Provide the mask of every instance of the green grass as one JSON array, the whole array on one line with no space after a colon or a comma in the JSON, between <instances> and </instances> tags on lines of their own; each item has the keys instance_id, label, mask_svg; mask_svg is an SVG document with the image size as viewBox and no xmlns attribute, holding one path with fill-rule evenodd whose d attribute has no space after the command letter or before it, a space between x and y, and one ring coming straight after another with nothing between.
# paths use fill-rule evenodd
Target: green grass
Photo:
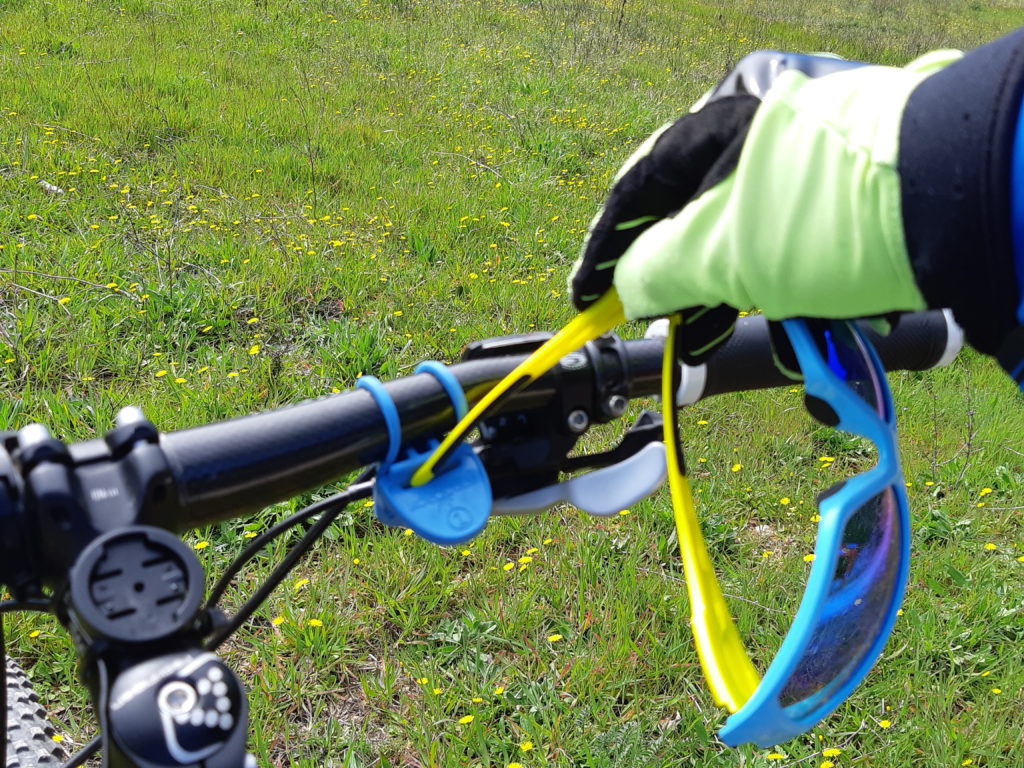
<instances>
[{"instance_id":1,"label":"green grass","mask_svg":"<svg viewBox=\"0 0 1024 768\"><path fill-rule=\"evenodd\" d=\"M347 389L360 373L395 378L423 358L452 360L470 339L559 326L571 316L564 279L616 167L651 130L682 111L746 52L759 47L832 51L867 60L899 64L930 48L974 46L1020 24L1021 2L758 0L754 2L355 1L213 0L89 2L7 0L0 12L0 424L12 430L37 419L69 441L101 435L121 406L137 403L162 430L177 429ZM533 520L498 520L466 549L442 550L374 523L368 507L354 507L229 649L230 661L246 680L254 707L251 746L263 764L288 766L731 765L995 766L1019 762L1024 694L1024 571L1022 411L1010 385L990 362L967 352L949 370L893 376L915 527L913 567L904 611L880 664L834 717L778 750L725 749L713 736L723 717L704 690L687 627L688 612L666 495L660 495L612 521L594 521L566 508ZM794 392L722 396L683 414L684 440L718 567L744 633L762 666L781 640L806 575L814 494L864 461L857 445L810 424ZM12 651L29 665L69 742L83 742L93 729L67 640L55 622L27 616L8 623ZM250 520L196 533L199 556L214 574L257 531L296 505L279 505ZM229 603L242 601L269 568L270 556L238 580Z\"/></svg>"}]
</instances>

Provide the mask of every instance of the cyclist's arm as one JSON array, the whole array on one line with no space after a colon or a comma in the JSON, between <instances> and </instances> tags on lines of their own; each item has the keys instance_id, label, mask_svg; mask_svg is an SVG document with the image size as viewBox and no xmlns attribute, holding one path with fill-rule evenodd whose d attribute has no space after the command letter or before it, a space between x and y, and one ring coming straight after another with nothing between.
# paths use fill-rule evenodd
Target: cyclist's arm
<instances>
[{"instance_id":1,"label":"cyclist's arm","mask_svg":"<svg viewBox=\"0 0 1024 768\"><path fill-rule=\"evenodd\" d=\"M973 51L922 81L908 97L901 122L899 165L902 211L907 248L917 283L930 305L952 306L974 347L994 355L1019 384L1024 383L1024 145L1021 117L1024 106L1024 28Z\"/></svg>"}]
</instances>

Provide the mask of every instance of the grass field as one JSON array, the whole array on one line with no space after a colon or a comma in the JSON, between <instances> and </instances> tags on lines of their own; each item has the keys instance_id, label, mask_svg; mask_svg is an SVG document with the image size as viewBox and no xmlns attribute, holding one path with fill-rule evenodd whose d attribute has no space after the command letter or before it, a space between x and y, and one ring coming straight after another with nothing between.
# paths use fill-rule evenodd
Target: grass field
<instances>
[{"instance_id":1,"label":"grass field","mask_svg":"<svg viewBox=\"0 0 1024 768\"><path fill-rule=\"evenodd\" d=\"M762 47L825 51L897 65L935 47L972 47L1022 24L1024 4L1018 1L620 0L321 0L5 0L0 16L0 429L41 421L63 439L88 439L106 431L119 407L136 403L161 429L172 430L348 389L360 373L395 378L423 359L453 360L473 338L561 326L571 315L564 278L618 163L657 126L681 112L746 52ZM607 522L563 508L536 520L494 522L467 548L446 550L369 523L373 510L354 507L231 647L228 656L252 692L252 748L263 765L294 766L998 766L1024 763L1024 525L1024 408L992 362L966 352L949 370L893 376L915 532L912 572L903 615L877 668L839 711L808 735L772 750L726 749L713 735L724 718L704 690L691 641L667 495L660 495ZM683 413L684 441L719 569L741 627L762 665L779 645L809 568L815 493L865 463L859 444L813 426L792 390L718 397ZM22 616L7 623L11 651L29 666L70 745L86 741L94 730L65 633L49 619ZM245 521L197 532L189 538L213 574L256 532L314 495ZM270 557L240 578L229 600L239 604L268 570Z\"/></svg>"}]
</instances>

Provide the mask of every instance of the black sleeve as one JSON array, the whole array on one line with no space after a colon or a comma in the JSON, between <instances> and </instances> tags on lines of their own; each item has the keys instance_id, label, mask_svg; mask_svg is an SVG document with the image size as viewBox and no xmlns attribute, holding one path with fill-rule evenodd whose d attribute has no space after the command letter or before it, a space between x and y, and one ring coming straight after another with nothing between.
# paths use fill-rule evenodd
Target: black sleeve
<instances>
[{"instance_id":1,"label":"black sleeve","mask_svg":"<svg viewBox=\"0 0 1024 768\"><path fill-rule=\"evenodd\" d=\"M901 179L902 212L910 260L919 286L930 307L951 307L972 346L988 354L995 354L1018 325L1016 312L1020 297L1014 265L1010 212L1011 168L1016 127L1024 90L1024 27L1006 36L969 52L960 60L922 81L907 101L901 124L898 166Z\"/></svg>"}]
</instances>

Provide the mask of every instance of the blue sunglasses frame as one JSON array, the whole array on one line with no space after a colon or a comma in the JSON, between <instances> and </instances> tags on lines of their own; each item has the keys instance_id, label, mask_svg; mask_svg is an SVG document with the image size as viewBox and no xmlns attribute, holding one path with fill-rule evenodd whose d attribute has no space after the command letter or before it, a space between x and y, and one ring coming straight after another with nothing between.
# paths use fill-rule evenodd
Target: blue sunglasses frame
<instances>
[{"instance_id":1,"label":"blue sunglasses frame","mask_svg":"<svg viewBox=\"0 0 1024 768\"><path fill-rule=\"evenodd\" d=\"M726 721L718 736L730 747L749 742L768 748L804 733L835 710L861 682L878 659L891 632L904 593L909 569L910 545L909 508L898 454L893 404L884 369L872 346L852 323L838 321L862 346L878 381L886 418L882 418L836 374L818 349L812 332L803 320L782 321L804 376L806 393L828 403L839 419L834 428L866 438L876 446L878 459L876 466L849 479L840 489L819 502L819 521L814 558L807 586L793 622L780 649L750 699ZM828 684L810 697L784 707L779 699L805 654L820 620L827 617L829 589L836 571L846 524L861 507L891 488L897 505L899 562L889 606L876 638L839 687Z\"/></svg>"}]
</instances>

